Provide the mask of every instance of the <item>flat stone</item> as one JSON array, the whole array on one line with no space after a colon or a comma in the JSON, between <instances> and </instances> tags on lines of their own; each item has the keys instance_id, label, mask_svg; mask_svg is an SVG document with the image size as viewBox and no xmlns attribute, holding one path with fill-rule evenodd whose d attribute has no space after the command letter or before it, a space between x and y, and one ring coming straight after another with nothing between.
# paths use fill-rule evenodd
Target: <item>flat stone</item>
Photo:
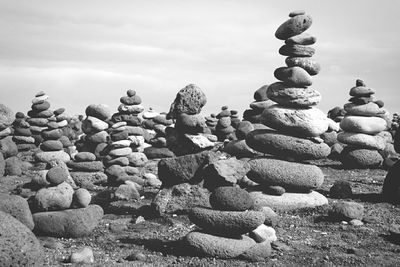
<instances>
[{"instance_id":1,"label":"flat stone","mask_svg":"<svg viewBox=\"0 0 400 267\"><path fill-rule=\"evenodd\" d=\"M247 161L250 165L250 170L247 177L255 182L265 186L278 185L284 187L287 191L298 192L308 192L312 189L320 187L324 180L324 175L321 169L314 165L303 164L299 163L285 161L269 158L258 158Z\"/></svg>"},{"instance_id":2,"label":"flat stone","mask_svg":"<svg viewBox=\"0 0 400 267\"><path fill-rule=\"evenodd\" d=\"M118 111L121 113L131 114L135 114L135 115L140 113L144 111L144 106L140 105L130 105L120 104L118 107Z\"/></svg>"},{"instance_id":3,"label":"flat stone","mask_svg":"<svg viewBox=\"0 0 400 267\"><path fill-rule=\"evenodd\" d=\"M272 100L283 106L290 107L297 107L304 108L317 105L321 100L321 94L317 91L311 88L298 88L287 85L281 82L277 82L270 85L267 92L268 97Z\"/></svg>"},{"instance_id":4,"label":"flat stone","mask_svg":"<svg viewBox=\"0 0 400 267\"><path fill-rule=\"evenodd\" d=\"M340 155L340 160L345 167L350 168L372 168L381 166L383 159L381 155L377 150L373 149L361 149L348 146L343 149Z\"/></svg>"},{"instance_id":5,"label":"flat stone","mask_svg":"<svg viewBox=\"0 0 400 267\"><path fill-rule=\"evenodd\" d=\"M30 231L34 228L34 224L31 211L30 210L28 203L25 199L17 195L11 195L3 193L0 193L0 211L4 212L9 214L25 225Z\"/></svg>"},{"instance_id":6,"label":"flat stone","mask_svg":"<svg viewBox=\"0 0 400 267\"><path fill-rule=\"evenodd\" d=\"M89 152L80 152L76 154L74 160L77 162L91 162L96 160L96 156L93 153Z\"/></svg>"},{"instance_id":7,"label":"flat stone","mask_svg":"<svg viewBox=\"0 0 400 267\"><path fill-rule=\"evenodd\" d=\"M275 33L275 37L281 40L285 40L293 36L298 35L305 31L310 27L312 23L312 19L311 16L307 15L303 14L305 15L297 15L293 17L292 17L279 26Z\"/></svg>"},{"instance_id":8,"label":"flat stone","mask_svg":"<svg viewBox=\"0 0 400 267\"><path fill-rule=\"evenodd\" d=\"M223 151L229 154L238 158L250 158L254 157L258 155L259 156L264 155L248 146L245 140L234 140L224 145Z\"/></svg>"},{"instance_id":9,"label":"flat stone","mask_svg":"<svg viewBox=\"0 0 400 267\"><path fill-rule=\"evenodd\" d=\"M190 84L178 92L174 101L171 105L169 112L167 116L168 119L175 118L179 114L185 113L191 115L200 113L202 108L206 103L207 99L203 91L197 86L193 84Z\"/></svg>"},{"instance_id":10,"label":"flat stone","mask_svg":"<svg viewBox=\"0 0 400 267\"><path fill-rule=\"evenodd\" d=\"M4 212L0 211L0 245L1 249L0 252L1 266L44 266L45 262L45 255L44 250L39 241L31 231L29 228L9 214Z\"/></svg>"},{"instance_id":11,"label":"flat stone","mask_svg":"<svg viewBox=\"0 0 400 267\"><path fill-rule=\"evenodd\" d=\"M33 214L33 218L35 225L34 231L46 236L52 236L68 238L75 238L90 235L94 229L98 225L102 218L104 213L102 208L97 205L89 205L88 207L79 209L71 209L60 211L44 212L40 212Z\"/></svg>"},{"instance_id":12,"label":"flat stone","mask_svg":"<svg viewBox=\"0 0 400 267\"><path fill-rule=\"evenodd\" d=\"M340 121L340 126L343 131L349 132L369 134L373 135L385 130L387 126L387 124L385 120L379 117L374 117L354 116L345 116L341 122Z\"/></svg>"},{"instance_id":13,"label":"flat stone","mask_svg":"<svg viewBox=\"0 0 400 267\"><path fill-rule=\"evenodd\" d=\"M355 147L359 148L374 149L381 150L385 149L386 145L386 140L382 137L379 135L373 135L360 133L346 132L340 132L337 136L337 140L342 143L354 146Z\"/></svg>"},{"instance_id":14,"label":"flat stone","mask_svg":"<svg viewBox=\"0 0 400 267\"><path fill-rule=\"evenodd\" d=\"M72 178L77 185L78 186L86 188L90 188L94 185L98 185L107 183L108 178L106 174L103 172L83 172L71 171L70 174Z\"/></svg>"},{"instance_id":15,"label":"flat stone","mask_svg":"<svg viewBox=\"0 0 400 267\"><path fill-rule=\"evenodd\" d=\"M33 137L29 136L19 136L15 135L14 137L13 135L13 141L17 142L15 143L20 143L31 144L35 143L35 139Z\"/></svg>"},{"instance_id":16,"label":"flat stone","mask_svg":"<svg viewBox=\"0 0 400 267\"><path fill-rule=\"evenodd\" d=\"M63 144L58 140L45 140L40 146L40 148L44 151L58 151L63 150Z\"/></svg>"},{"instance_id":17,"label":"flat stone","mask_svg":"<svg viewBox=\"0 0 400 267\"><path fill-rule=\"evenodd\" d=\"M377 104L373 102L370 102L366 104L360 104L362 105L352 103L348 103L344 105L344 108L348 115L363 116L377 116L380 114L384 114L385 112L384 110L380 108Z\"/></svg>"},{"instance_id":18,"label":"flat stone","mask_svg":"<svg viewBox=\"0 0 400 267\"><path fill-rule=\"evenodd\" d=\"M288 44L294 44L307 45L311 45L315 43L317 39L316 38L316 37L304 32L303 33L291 37L285 40L285 43Z\"/></svg>"},{"instance_id":19,"label":"flat stone","mask_svg":"<svg viewBox=\"0 0 400 267\"><path fill-rule=\"evenodd\" d=\"M67 162L68 167L76 171L93 172L103 171L104 169L104 165L102 161L94 161L88 162L90 161L82 162L78 162L71 161Z\"/></svg>"},{"instance_id":20,"label":"flat stone","mask_svg":"<svg viewBox=\"0 0 400 267\"><path fill-rule=\"evenodd\" d=\"M44 129L46 130L41 131L41 135L44 140L56 140L60 139L63 135L63 133L61 129L48 129L50 130Z\"/></svg>"},{"instance_id":21,"label":"flat stone","mask_svg":"<svg viewBox=\"0 0 400 267\"><path fill-rule=\"evenodd\" d=\"M274 105L264 110L261 116L261 122L267 126L279 131L285 132L295 136L310 137L316 137L327 131L329 126L329 122L325 113L320 110L316 108L300 109L285 107L278 105Z\"/></svg>"},{"instance_id":22,"label":"flat stone","mask_svg":"<svg viewBox=\"0 0 400 267\"><path fill-rule=\"evenodd\" d=\"M149 159L153 159L168 158L175 157L175 154L169 148L165 147L146 147L143 152L147 157Z\"/></svg>"},{"instance_id":23,"label":"flat stone","mask_svg":"<svg viewBox=\"0 0 400 267\"><path fill-rule=\"evenodd\" d=\"M48 121L48 119L44 118L29 118L26 120L30 125L34 126L45 127L47 127Z\"/></svg>"},{"instance_id":24,"label":"flat stone","mask_svg":"<svg viewBox=\"0 0 400 267\"><path fill-rule=\"evenodd\" d=\"M265 242L258 243L254 245L245 251L238 257L239 259L248 261L253 262L265 262L270 257L272 253L271 244L269 241L263 241Z\"/></svg>"},{"instance_id":25,"label":"flat stone","mask_svg":"<svg viewBox=\"0 0 400 267\"><path fill-rule=\"evenodd\" d=\"M363 86L356 86L351 88L349 93L351 96L362 97L368 97L376 93L374 89Z\"/></svg>"},{"instance_id":26,"label":"flat stone","mask_svg":"<svg viewBox=\"0 0 400 267\"><path fill-rule=\"evenodd\" d=\"M184 243L188 249L193 251L200 256L215 257L217 258L228 259L236 258L237 257L257 244L254 240L244 235L240 239L222 237L199 232L190 232L184 239Z\"/></svg>"},{"instance_id":27,"label":"flat stone","mask_svg":"<svg viewBox=\"0 0 400 267\"><path fill-rule=\"evenodd\" d=\"M274 101L270 100L265 100L263 101L255 101L250 103L250 108L257 111L263 111L264 109L269 107L275 104Z\"/></svg>"},{"instance_id":28,"label":"flat stone","mask_svg":"<svg viewBox=\"0 0 400 267\"><path fill-rule=\"evenodd\" d=\"M67 181L69 174L68 170L63 168L62 166L57 166L53 167L48 171L46 175L46 179L50 184L52 186L56 186L66 181Z\"/></svg>"},{"instance_id":29,"label":"flat stone","mask_svg":"<svg viewBox=\"0 0 400 267\"><path fill-rule=\"evenodd\" d=\"M210 197L210 203L213 208L217 210L226 211L244 211L253 208L253 199L251 199L249 193L245 190L238 187L229 186L217 187L211 194Z\"/></svg>"},{"instance_id":30,"label":"flat stone","mask_svg":"<svg viewBox=\"0 0 400 267\"><path fill-rule=\"evenodd\" d=\"M35 154L35 157L38 161L48 163L55 160L60 160L66 163L66 162L70 161L70 155L62 150L60 151L50 151L40 152Z\"/></svg>"},{"instance_id":31,"label":"flat stone","mask_svg":"<svg viewBox=\"0 0 400 267\"><path fill-rule=\"evenodd\" d=\"M92 116L88 116L87 118L82 121L82 126L81 126L84 133L88 133L97 132L103 131L109 128L109 124L104 121Z\"/></svg>"},{"instance_id":32,"label":"flat stone","mask_svg":"<svg viewBox=\"0 0 400 267\"><path fill-rule=\"evenodd\" d=\"M274 75L277 79L282 81L287 85L295 87L300 87L300 88L304 87L311 86L313 81L312 80L311 76L309 75L307 71L300 67L295 66L293 67L282 67L278 68L274 71ZM267 89L269 90L271 86Z\"/></svg>"},{"instance_id":33,"label":"flat stone","mask_svg":"<svg viewBox=\"0 0 400 267\"><path fill-rule=\"evenodd\" d=\"M49 109L50 107L50 103L47 101L43 101L42 103L38 103L34 104L31 106L32 110L33 110L37 112L43 111Z\"/></svg>"},{"instance_id":34,"label":"flat stone","mask_svg":"<svg viewBox=\"0 0 400 267\"><path fill-rule=\"evenodd\" d=\"M328 199L320 193L313 191L307 194L301 193L286 193L280 196L276 196L268 195L258 191L249 192L254 201L256 206L266 206L270 207L275 210L282 211L286 211L297 210L303 208L313 208L329 204L328 203Z\"/></svg>"},{"instance_id":35,"label":"flat stone","mask_svg":"<svg viewBox=\"0 0 400 267\"><path fill-rule=\"evenodd\" d=\"M357 105L362 105L367 104L371 102L374 102L375 100L375 98L371 96L366 96L362 97L359 96L355 97L351 97L348 101L353 103Z\"/></svg>"},{"instance_id":36,"label":"flat stone","mask_svg":"<svg viewBox=\"0 0 400 267\"><path fill-rule=\"evenodd\" d=\"M124 96L120 98L120 102L125 105L140 105L142 102L141 98L136 94L133 96Z\"/></svg>"},{"instance_id":37,"label":"flat stone","mask_svg":"<svg viewBox=\"0 0 400 267\"><path fill-rule=\"evenodd\" d=\"M315 48L311 46L302 45L294 44L284 44L279 50L279 54L284 55L282 56L297 57L311 57L313 56L315 52Z\"/></svg>"},{"instance_id":38,"label":"flat stone","mask_svg":"<svg viewBox=\"0 0 400 267\"><path fill-rule=\"evenodd\" d=\"M124 147L126 148L122 148L112 149L111 152L110 150L108 154L113 157L124 157L129 155L133 152L131 148L129 147Z\"/></svg>"}]
</instances>

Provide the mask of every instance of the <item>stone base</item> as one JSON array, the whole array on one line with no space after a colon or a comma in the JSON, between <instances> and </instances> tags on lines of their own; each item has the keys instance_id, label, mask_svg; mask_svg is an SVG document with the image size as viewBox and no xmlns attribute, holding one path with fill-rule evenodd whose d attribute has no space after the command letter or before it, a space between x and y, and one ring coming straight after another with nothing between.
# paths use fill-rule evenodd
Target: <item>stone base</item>
<instances>
[{"instance_id":1,"label":"stone base","mask_svg":"<svg viewBox=\"0 0 400 267\"><path fill-rule=\"evenodd\" d=\"M307 194L301 193L285 193L280 196L269 195L265 194L260 191L253 191L255 192L250 192L250 196L254 199L255 206L260 207L267 206L275 210L283 210L285 211L298 209L303 208L313 208L324 205L328 204L328 199L320 193L313 191Z\"/></svg>"}]
</instances>

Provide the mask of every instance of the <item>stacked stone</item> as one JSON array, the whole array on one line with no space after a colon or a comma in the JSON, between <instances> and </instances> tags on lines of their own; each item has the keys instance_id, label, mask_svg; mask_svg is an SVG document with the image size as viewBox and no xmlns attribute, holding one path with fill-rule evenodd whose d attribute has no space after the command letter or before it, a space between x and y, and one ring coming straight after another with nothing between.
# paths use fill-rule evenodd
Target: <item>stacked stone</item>
<instances>
[{"instance_id":1,"label":"stacked stone","mask_svg":"<svg viewBox=\"0 0 400 267\"><path fill-rule=\"evenodd\" d=\"M276 69L274 75L281 81L269 85L267 89L267 97L278 104L265 108L260 117L260 122L274 130L260 129L252 131L246 135L246 143L255 150L260 152L274 155L280 159L266 158L257 158L249 161L251 169L247 177L260 184L264 192L252 192L255 201L261 205L269 205L279 209L289 209L301 207L310 207L327 204L327 199L322 195L312 190L322 185L324 176L320 168L314 165L292 162L325 158L330 154L330 147L318 137L330 128L331 122L322 111L314 107L321 99L320 93L308 87L312 84L311 75L316 75L320 69L320 65L311 59L315 51L311 44L315 44L316 38L303 32L311 26L312 18L303 11L289 13L290 19L283 23L277 30L275 35L278 39L285 40L285 44L279 50L280 54L288 56L286 62L288 66Z\"/></svg>"},{"instance_id":2,"label":"stacked stone","mask_svg":"<svg viewBox=\"0 0 400 267\"><path fill-rule=\"evenodd\" d=\"M171 105L169 113L167 115L167 119L171 119L175 120L175 124L174 128L168 126L166 130L167 147L177 155L182 155L195 153L203 150L212 148L214 144L209 138L210 131L207 126L205 118L200 114L202 107L206 104L207 100L205 95L201 89L194 84L190 84L179 91L174 101Z\"/></svg>"},{"instance_id":3,"label":"stacked stone","mask_svg":"<svg viewBox=\"0 0 400 267\"><path fill-rule=\"evenodd\" d=\"M219 141L223 141L227 139L235 139L234 135L235 129L231 124L232 124L231 116L231 112L228 108L228 106L222 106L220 112L216 117L218 120L216 128L216 134L218 138Z\"/></svg>"},{"instance_id":4,"label":"stacked stone","mask_svg":"<svg viewBox=\"0 0 400 267\"><path fill-rule=\"evenodd\" d=\"M254 92L254 100L250 105L250 109L245 110L243 114L243 119L247 121L249 121L253 123L259 123L260 121L260 117L265 108L266 108L272 105L273 103L272 101L268 99L267 94L268 85L264 85L258 89Z\"/></svg>"},{"instance_id":5,"label":"stacked stone","mask_svg":"<svg viewBox=\"0 0 400 267\"><path fill-rule=\"evenodd\" d=\"M13 123L14 132L13 141L17 144L18 150L19 152L28 151L36 148L35 141L35 140L32 136L32 134L30 128L30 124L26 121L27 117L21 112L17 112L15 116L15 119Z\"/></svg>"},{"instance_id":6,"label":"stacked stone","mask_svg":"<svg viewBox=\"0 0 400 267\"><path fill-rule=\"evenodd\" d=\"M61 130L63 134L59 140L63 145L63 150L71 156L73 156L76 152L76 148L73 143L71 139L72 138L73 138L75 134L69 132L69 128L68 127L72 117L65 113L65 108L59 108L54 111L55 122L58 124L59 129Z\"/></svg>"},{"instance_id":7,"label":"stacked stone","mask_svg":"<svg viewBox=\"0 0 400 267\"><path fill-rule=\"evenodd\" d=\"M219 187L214 190L209 199L212 209L199 207L192 208L189 213L189 220L201 229L191 232L185 236L184 241L188 248L198 255L210 257L225 258L223 259L236 258L250 260L264 260L271 255L271 247L270 242L276 240L273 238L254 238L262 236L255 234L258 228L266 227L264 223L266 215L261 211L252 210L254 203L248 192L238 187L228 187Z\"/></svg>"},{"instance_id":8,"label":"stacked stone","mask_svg":"<svg viewBox=\"0 0 400 267\"><path fill-rule=\"evenodd\" d=\"M141 126L142 121L139 115L141 113L144 111L144 107L141 105L142 101L140 97L136 93L136 91L130 89L125 93L128 95L120 97L120 103L121 103L118 107L118 112L112 115L111 120L115 123L124 121L130 126Z\"/></svg>"},{"instance_id":9,"label":"stacked stone","mask_svg":"<svg viewBox=\"0 0 400 267\"><path fill-rule=\"evenodd\" d=\"M385 149L387 141L384 131L387 129L387 122L386 115L387 111L383 107L383 102L379 100L375 101L373 97L375 90L366 86L364 81L357 79L355 87L351 88L349 93L351 97L349 100L350 102L344 105L346 116L341 120L340 125L343 132L339 133L337 137L338 141L347 145L340 155L340 158L344 166L352 168L367 168L381 166L383 159L379 151Z\"/></svg>"},{"instance_id":10,"label":"stacked stone","mask_svg":"<svg viewBox=\"0 0 400 267\"><path fill-rule=\"evenodd\" d=\"M231 126L235 129L237 129L241 121L241 118L240 120L239 115L237 110L231 110L231 116L230 114L231 120Z\"/></svg>"},{"instance_id":11,"label":"stacked stone","mask_svg":"<svg viewBox=\"0 0 400 267\"><path fill-rule=\"evenodd\" d=\"M8 107L2 104L0 104L0 140L2 140L10 136L12 136L13 132L12 125L14 120L14 114L12 110ZM17 115L17 114L15 115L16 117Z\"/></svg>"},{"instance_id":12,"label":"stacked stone","mask_svg":"<svg viewBox=\"0 0 400 267\"><path fill-rule=\"evenodd\" d=\"M31 110L27 114L28 116L27 121L30 125L30 129L33 137L35 141L37 147L43 140L41 133L43 130L47 129L47 123L49 122L49 118L53 117L53 112L50 108L50 103L47 101L49 97L44 91L41 91L36 94L34 100L33 98L32 103Z\"/></svg>"},{"instance_id":13,"label":"stacked stone","mask_svg":"<svg viewBox=\"0 0 400 267\"><path fill-rule=\"evenodd\" d=\"M91 195L87 190L82 188L74 189L69 182L69 172L65 165L61 165L53 164L52 168L45 172L45 179L39 182L43 187L36 192L34 199L32 208L34 212L33 219L35 226L35 231L45 235L61 237L79 237L87 235L98 225L103 215L103 211L101 207L96 205L90 205L91 199Z\"/></svg>"},{"instance_id":14,"label":"stacked stone","mask_svg":"<svg viewBox=\"0 0 400 267\"><path fill-rule=\"evenodd\" d=\"M170 119L166 118L167 114L166 113L162 113L158 115L151 119L151 123L149 118L147 121L147 125L152 124L152 128L151 128L154 132L155 135L149 140L149 144L154 147L159 148L164 148L167 146L166 143L166 128L172 125L173 125L173 121Z\"/></svg>"},{"instance_id":15,"label":"stacked stone","mask_svg":"<svg viewBox=\"0 0 400 267\"><path fill-rule=\"evenodd\" d=\"M218 119L216 117L217 115L213 113L211 114L210 115L205 117L206 121L206 124L207 126L210 130L212 134L215 134L216 130L216 127L218 123Z\"/></svg>"}]
</instances>

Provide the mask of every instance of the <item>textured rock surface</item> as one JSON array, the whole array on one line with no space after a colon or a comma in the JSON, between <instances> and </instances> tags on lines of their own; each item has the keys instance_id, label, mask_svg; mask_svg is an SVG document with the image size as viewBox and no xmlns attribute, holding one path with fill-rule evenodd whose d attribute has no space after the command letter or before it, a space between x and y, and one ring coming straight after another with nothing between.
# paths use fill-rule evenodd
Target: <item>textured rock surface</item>
<instances>
[{"instance_id":1,"label":"textured rock surface","mask_svg":"<svg viewBox=\"0 0 400 267\"><path fill-rule=\"evenodd\" d=\"M343 149L340 155L340 160L345 167L350 168L367 168L378 167L382 164L383 160L381 154L377 150L365 149L360 149L348 146Z\"/></svg>"},{"instance_id":2,"label":"textured rock surface","mask_svg":"<svg viewBox=\"0 0 400 267\"><path fill-rule=\"evenodd\" d=\"M35 266L39 267L44 265L44 250L35 236L25 225L7 213L0 211L0 260L1 266Z\"/></svg>"},{"instance_id":3,"label":"textured rock surface","mask_svg":"<svg viewBox=\"0 0 400 267\"><path fill-rule=\"evenodd\" d=\"M207 100L205 95L201 89L197 86L193 84L190 84L178 92L174 101L171 105L170 110L167 116L168 119L174 118L179 114L183 113L190 114L199 114L202 107L206 104Z\"/></svg>"},{"instance_id":4,"label":"textured rock surface","mask_svg":"<svg viewBox=\"0 0 400 267\"><path fill-rule=\"evenodd\" d=\"M233 211L244 211L252 208L254 203L247 191L238 187L225 186L223 187L219 187L214 190L210 196L210 203L213 208L218 210Z\"/></svg>"},{"instance_id":5,"label":"textured rock surface","mask_svg":"<svg viewBox=\"0 0 400 267\"><path fill-rule=\"evenodd\" d=\"M86 208L76 209L70 209L61 211L41 212L33 214L33 218L35 225L34 231L46 236L69 237L80 237L89 235L99 223L103 216L103 209L97 205L90 205Z\"/></svg>"},{"instance_id":6,"label":"textured rock surface","mask_svg":"<svg viewBox=\"0 0 400 267\"><path fill-rule=\"evenodd\" d=\"M54 187L43 188L38 191L35 197L36 208L41 211L55 210L59 210L68 209L72 202L74 191L72 187L68 183L64 182Z\"/></svg>"},{"instance_id":7,"label":"textured rock surface","mask_svg":"<svg viewBox=\"0 0 400 267\"><path fill-rule=\"evenodd\" d=\"M2 211L9 214L18 220L22 223L30 230L34 229L34 225L31 212L27 201L23 198L19 196L15 195L10 195L2 193L0 193L0 211Z\"/></svg>"},{"instance_id":8,"label":"textured rock surface","mask_svg":"<svg viewBox=\"0 0 400 267\"><path fill-rule=\"evenodd\" d=\"M362 204L354 202L343 201L339 201L332 204L331 209L328 214L333 218L339 221L346 220L348 221L354 219L362 220L364 215L364 207Z\"/></svg>"}]
</instances>

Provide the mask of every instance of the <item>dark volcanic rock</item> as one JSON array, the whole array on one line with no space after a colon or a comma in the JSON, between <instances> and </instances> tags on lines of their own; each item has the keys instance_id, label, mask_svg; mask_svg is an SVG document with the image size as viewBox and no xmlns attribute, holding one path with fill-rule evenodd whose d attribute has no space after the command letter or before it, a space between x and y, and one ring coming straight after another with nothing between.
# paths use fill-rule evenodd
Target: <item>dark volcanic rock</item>
<instances>
[{"instance_id":1,"label":"dark volcanic rock","mask_svg":"<svg viewBox=\"0 0 400 267\"><path fill-rule=\"evenodd\" d=\"M210 196L210 203L213 208L218 210L233 211L244 211L252 208L254 203L252 199L247 191L238 187L226 186L222 187L219 187L214 190Z\"/></svg>"},{"instance_id":2,"label":"dark volcanic rock","mask_svg":"<svg viewBox=\"0 0 400 267\"><path fill-rule=\"evenodd\" d=\"M194 84L190 84L178 92L174 101L171 105L170 110L167 116L167 119L176 118L177 114L185 113L190 115L195 114L199 114L203 106L206 104L207 100L205 95L201 89Z\"/></svg>"}]
</instances>

